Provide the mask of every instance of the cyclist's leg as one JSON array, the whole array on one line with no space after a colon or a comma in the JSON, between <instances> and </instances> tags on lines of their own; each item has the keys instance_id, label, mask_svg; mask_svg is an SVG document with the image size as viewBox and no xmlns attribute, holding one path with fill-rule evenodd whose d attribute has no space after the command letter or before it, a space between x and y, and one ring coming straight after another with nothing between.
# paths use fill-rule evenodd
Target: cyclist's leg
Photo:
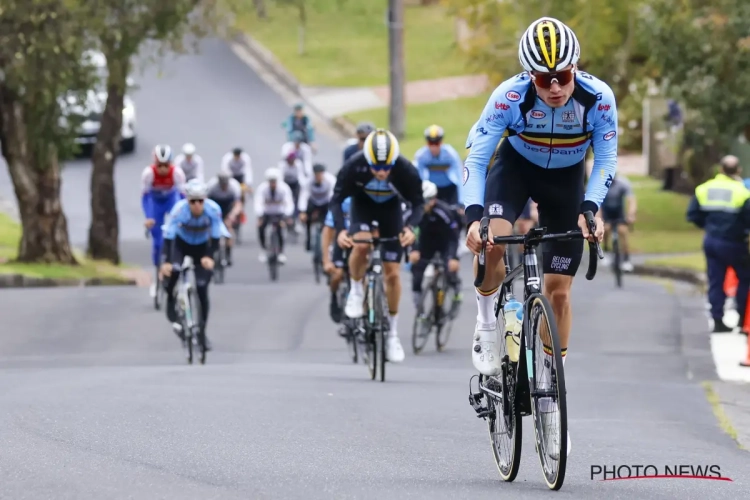
<instances>
[{"instance_id":1,"label":"cyclist's leg","mask_svg":"<svg viewBox=\"0 0 750 500\"><path fill-rule=\"evenodd\" d=\"M335 267L335 269L330 275L330 281L329 285L330 295L329 312L332 318L335 322L339 322L341 318L341 309L343 305L338 303L337 296L338 289L344 276L344 270L345 262L342 249L334 242L333 242L330 249L331 255L331 261Z\"/></svg>"},{"instance_id":2,"label":"cyclist's leg","mask_svg":"<svg viewBox=\"0 0 750 500\"><path fill-rule=\"evenodd\" d=\"M583 199L583 178L584 168L582 163L568 168L547 170L537 166L536 181L531 187L538 195L540 219L540 225L546 227L549 233L558 233L577 229L581 203ZM572 314L570 296L573 279L581 261L584 244L580 239L570 241L554 241L544 245L544 294L552 305L560 338L560 345L564 361L572 323Z\"/></svg>"},{"instance_id":3,"label":"cyclist's leg","mask_svg":"<svg viewBox=\"0 0 750 500\"><path fill-rule=\"evenodd\" d=\"M363 281L367 267L370 245L364 244L355 244L349 253L348 264L348 270L350 278L350 292L345 307L345 314L350 318L357 318L364 315L363 301L364 297L364 288ZM366 239L371 237L370 225L373 220L377 220L377 211L380 205L362 198L352 197L350 212L350 235L355 239ZM400 216L400 205L399 207L399 218Z\"/></svg>"},{"instance_id":4,"label":"cyclist's leg","mask_svg":"<svg viewBox=\"0 0 750 500\"><path fill-rule=\"evenodd\" d=\"M261 250L259 254L259 260L262 262L266 262L267 257L266 252L267 247L266 244L266 231L269 221L269 216L266 214L260 217L260 221L258 225L258 239Z\"/></svg>"},{"instance_id":5,"label":"cyclist's leg","mask_svg":"<svg viewBox=\"0 0 750 500\"><path fill-rule=\"evenodd\" d=\"M489 171L486 183L483 215L490 218L490 233L494 236L504 236L511 235L517 214L521 212L530 195L527 179L524 172L533 166L513 148L508 141L504 141L501 145L492 167ZM475 368L485 375L496 375L500 370L499 348L496 329L497 319L495 315L495 300L500 285L505 276L503 257L506 250L505 245L494 245L491 251L486 252L486 268L484 280L476 290L478 309L477 320L472 348L472 359ZM476 275L477 258L474 258L474 275Z\"/></svg>"},{"instance_id":6,"label":"cyclist's leg","mask_svg":"<svg viewBox=\"0 0 750 500\"><path fill-rule=\"evenodd\" d=\"M160 259L163 243L162 225L163 225L165 216L168 211L166 206L158 206L157 204L154 216L155 223L150 231L152 239L152 262L155 267L160 266Z\"/></svg>"},{"instance_id":7,"label":"cyclist's leg","mask_svg":"<svg viewBox=\"0 0 750 500\"><path fill-rule=\"evenodd\" d=\"M279 241L279 261L283 263L286 261L286 257L284 253L284 247L285 243L284 236L284 232L280 223L277 221L274 225L274 229L278 235Z\"/></svg>"},{"instance_id":8,"label":"cyclist's leg","mask_svg":"<svg viewBox=\"0 0 750 500\"><path fill-rule=\"evenodd\" d=\"M173 329L178 335L182 337L182 332L181 325L177 324L178 319L176 311L176 299L174 296L174 289L181 273L174 269L167 280L165 288L166 292L167 302L165 310L168 321L173 325ZM181 265L184 255L184 243L180 238L175 238L172 251L171 262L173 265Z\"/></svg>"},{"instance_id":9,"label":"cyclist's leg","mask_svg":"<svg viewBox=\"0 0 750 500\"><path fill-rule=\"evenodd\" d=\"M314 206L309 203L306 211L305 232L305 250L309 252L311 249L311 235L312 217L314 213Z\"/></svg>"},{"instance_id":10,"label":"cyclist's leg","mask_svg":"<svg viewBox=\"0 0 750 500\"><path fill-rule=\"evenodd\" d=\"M422 305L423 283L425 271L430 260L434 255L434 251L429 243L423 242L420 249L420 257L418 261L411 264L412 288L413 304L418 311Z\"/></svg>"},{"instance_id":11,"label":"cyclist's leg","mask_svg":"<svg viewBox=\"0 0 750 500\"><path fill-rule=\"evenodd\" d=\"M208 290L211 279L213 275L213 272L204 268L200 262L202 255L197 251L193 257L195 262L195 273L197 293L201 308L202 318L201 318L205 333L207 329L207 322L210 308L210 304ZM206 334L205 340L206 342L206 348L210 351L210 345Z\"/></svg>"},{"instance_id":12,"label":"cyclist's leg","mask_svg":"<svg viewBox=\"0 0 750 500\"><path fill-rule=\"evenodd\" d=\"M384 264L384 275L385 291L389 312L389 335L386 346L386 358L392 362L399 362L403 360L405 355L398 336L398 326L399 306L401 295L400 264L403 252L403 248L398 240L382 244L382 257ZM403 227L403 220L399 201L394 199L394 203L384 203L375 218L379 223L380 237L387 238L398 236Z\"/></svg>"}]
</instances>

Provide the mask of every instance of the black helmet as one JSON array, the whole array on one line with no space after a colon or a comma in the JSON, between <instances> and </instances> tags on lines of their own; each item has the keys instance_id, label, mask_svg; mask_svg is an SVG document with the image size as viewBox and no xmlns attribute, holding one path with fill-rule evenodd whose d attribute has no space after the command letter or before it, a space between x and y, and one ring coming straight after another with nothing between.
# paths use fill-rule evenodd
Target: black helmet
<instances>
[{"instance_id":1,"label":"black helmet","mask_svg":"<svg viewBox=\"0 0 750 500\"><path fill-rule=\"evenodd\" d=\"M313 166L313 172L316 173L321 173L326 171L326 166L322 164L318 163Z\"/></svg>"},{"instance_id":2,"label":"black helmet","mask_svg":"<svg viewBox=\"0 0 750 500\"><path fill-rule=\"evenodd\" d=\"M362 136L368 135L375 130L375 126L369 122L360 122L356 128L356 134Z\"/></svg>"},{"instance_id":3,"label":"black helmet","mask_svg":"<svg viewBox=\"0 0 750 500\"><path fill-rule=\"evenodd\" d=\"M243 151L241 147L235 147L232 151L233 155L237 156L241 155L241 154Z\"/></svg>"}]
</instances>

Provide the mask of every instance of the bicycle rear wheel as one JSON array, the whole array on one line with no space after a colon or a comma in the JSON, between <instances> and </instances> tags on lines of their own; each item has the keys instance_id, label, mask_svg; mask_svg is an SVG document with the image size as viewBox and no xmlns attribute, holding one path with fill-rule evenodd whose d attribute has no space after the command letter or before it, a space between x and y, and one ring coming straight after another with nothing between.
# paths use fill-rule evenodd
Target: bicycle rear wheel
<instances>
[{"instance_id":1,"label":"bicycle rear wheel","mask_svg":"<svg viewBox=\"0 0 750 500\"><path fill-rule=\"evenodd\" d=\"M543 295L534 294L527 301L527 319L524 326L531 329L533 369L529 371L531 376L531 403L537 448L537 452L547 486L553 490L559 490L564 483L567 460L567 408L565 382L559 337L553 311L548 301Z\"/></svg>"},{"instance_id":2,"label":"bicycle rear wheel","mask_svg":"<svg viewBox=\"0 0 750 500\"><path fill-rule=\"evenodd\" d=\"M493 452L493 457L502 479L507 482L514 481L519 471L522 446L522 416L518 405L515 400L515 380L517 364L510 364L505 356L506 361L503 366L503 370L499 378L493 377L484 377L480 381L485 387L502 395L502 399L497 399L486 394L487 406L491 413L488 417L488 430Z\"/></svg>"},{"instance_id":3,"label":"bicycle rear wheel","mask_svg":"<svg viewBox=\"0 0 750 500\"><path fill-rule=\"evenodd\" d=\"M386 364L386 336L389 332L389 327L387 317L385 313L386 307L384 299L385 296L383 288L382 281L379 279L376 286L377 294L374 302L375 308L375 323L378 325L377 330L376 340L378 356L378 362L381 382L385 382Z\"/></svg>"},{"instance_id":4,"label":"bicycle rear wheel","mask_svg":"<svg viewBox=\"0 0 750 500\"><path fill-rule=\"evenodd\" d=\"M618 288L622 288L622 277L621 256L619 246L619 238L614 236L612 241L613 259L613 271L615 275L616 285ZM616 228L612 230L616 232Z\"/></svg>"},{"instance_id":5,"label":"bicycle rear wheel","mask_svg":"<svg viewBox=\"0 0 750 500\"><path fill-rule=\"evenodd\" d=\"M313 264L314 268L315 282L319 285L323 273L321 243L321 237L320 233L321 229L319 224L315 224L312 228L313 234L312 232Z\"/></svg>"},{"instance_id":6,"label":"bicycle rear wheel","mask_svg":"<svg viewBox=\"0 0 750 500\"><path fill-rule=\"evenodd\" d=\"M422 314L418 310L414 319L412 335L412 346L414 355L418 354L422 351L426 344L433 326L435 301L433 297L433 290L430 286L422 298Z\"/></svg>"},{"instance_id":7,"label":"bicycle rear wheel","mask_svg":"<svg viewBox=\"0 0 750 500\"><path fill-rule=\"evenodd\" d=\"M280 253L280 248L281 248L278 231L281 230L273 226L272 230L271 241L271 251L268 257L268 263L269 267L270 277L272 281L277 281L278 277L278 265L279 267L278 257Z\"/></svg>"},{"instance_id":8,"label":"bicycle rear wheel","mask_svg":"<svg viewBox=\"0 0 750 500\"><path fill-rule=\"evenodd\" d=\"M162 295L162 283L159 274L159 269L157 266L155 273L155 280L154 307L157 311L161 309L161 305L163 296Z\"/></svg>"}]
</instances>

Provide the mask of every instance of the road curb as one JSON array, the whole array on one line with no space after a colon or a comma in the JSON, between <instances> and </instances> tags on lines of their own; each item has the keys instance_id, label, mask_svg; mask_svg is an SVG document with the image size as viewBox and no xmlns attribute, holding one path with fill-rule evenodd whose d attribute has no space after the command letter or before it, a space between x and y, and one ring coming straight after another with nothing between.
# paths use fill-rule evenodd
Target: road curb
<instances>
[{"instance_id":1,"label":"road curb","mask_svg":"<svg viewBox=\"0 0 750 500\"><path fill-rule=\"evenodd\" d=\"M33 288L56 287L82 287L105 286L136 286L138 282L134 279L112 278L67 279L57 279L32 277L19 274L6 274L0 276L0 288Z\"/></svg>"},{"instance_id":2,"label":"road curb","mask_svg":"<svg viewBox=\"0 0 750 500\"><path fill-rule=\"evenodd\" d=\"M250 55L256 59L263 67L275 76L277 80L297 97L302 102L324 120L345 139L355 135L356 129L349 121L341 117L330 117L304 96L301 90L302 86L289 70L287 70L275 56L265 47L252 37L244 33L239 33L234 36L235 41L244 47Z\"/></svg>"},{"instance_id":3,"label":"road curb","mask_svg":"<svg viewBox=\"0 0 750 500\"><path fill-rule=\"evenodd\" d=\"M651 276L665 278L690 283L700 287L705 287L707 283L706 274L681 268L636 264L634 264L633 274L644 276Z\"/></svg>"}]
</instances>

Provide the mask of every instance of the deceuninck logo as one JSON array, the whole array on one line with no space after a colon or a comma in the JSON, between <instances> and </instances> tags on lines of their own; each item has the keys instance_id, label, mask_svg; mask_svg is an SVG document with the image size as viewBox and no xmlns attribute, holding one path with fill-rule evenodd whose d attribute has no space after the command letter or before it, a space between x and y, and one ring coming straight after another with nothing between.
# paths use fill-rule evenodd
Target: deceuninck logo
<instances>
[{"instance_id":1,"label":"deceuninck logo","mask_svg":"<svg viewBox=\"0 0 750 500\"><path fill-rule=\"evenodd\" d=\"M721 467L716 464L701 465L679 464L658 466L653 464L609 465L590 465L590 480L606 481L636 479L693 479L714 480L732 482L731 478L722 475Z\"/></svg>"}]
</instances>

